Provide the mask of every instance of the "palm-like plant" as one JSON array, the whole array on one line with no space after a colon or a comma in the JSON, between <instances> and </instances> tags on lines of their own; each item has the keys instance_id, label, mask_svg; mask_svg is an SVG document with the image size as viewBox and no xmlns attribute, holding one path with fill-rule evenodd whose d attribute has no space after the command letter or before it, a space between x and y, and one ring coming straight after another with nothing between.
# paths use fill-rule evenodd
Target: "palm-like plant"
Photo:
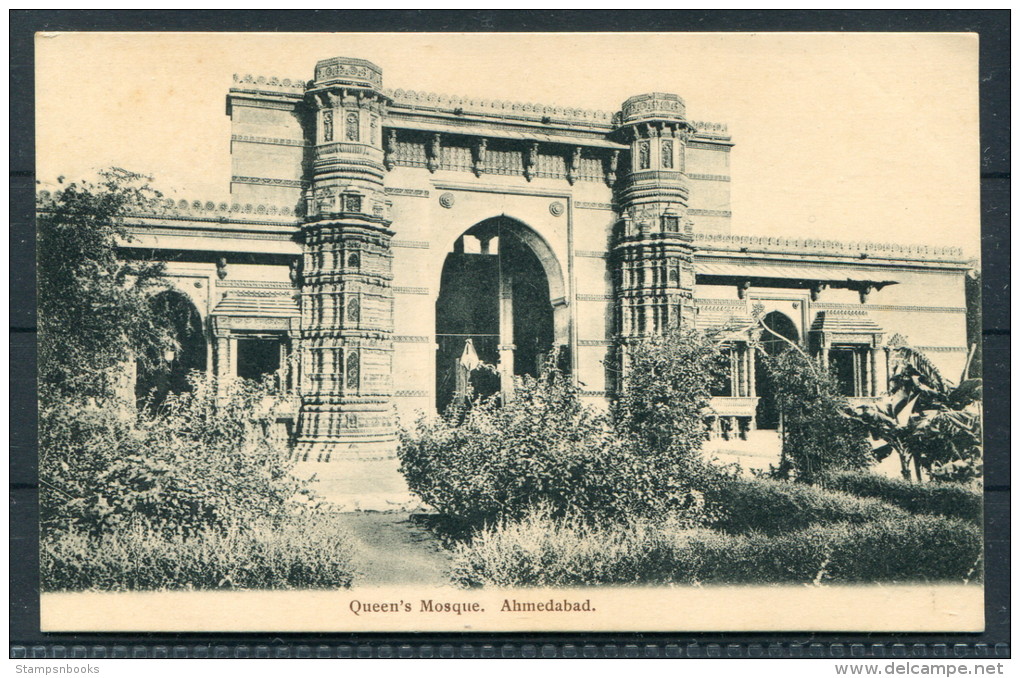
<instances>
[{"instance_id":1,"label":"palm-like plant","mask_svg":"<svg viewBox=\"0 0 1020 678\"><path fill-rule=\"evenodd\" d=\"M890 394L877 404L859 406L847 414L866 425L876 443L873 452L880 461L895 451L899 455L903 479L911 480L911 466L918 482L922 481L922 470L930 475L954 479L966 479L979 474L982 436L980 409L981 379L966 378L974 350L970 351L959 382L955 385L945 378L924 354L902 343L895 347L893 370L890 380Z\"/></svg>"}]
</instances>

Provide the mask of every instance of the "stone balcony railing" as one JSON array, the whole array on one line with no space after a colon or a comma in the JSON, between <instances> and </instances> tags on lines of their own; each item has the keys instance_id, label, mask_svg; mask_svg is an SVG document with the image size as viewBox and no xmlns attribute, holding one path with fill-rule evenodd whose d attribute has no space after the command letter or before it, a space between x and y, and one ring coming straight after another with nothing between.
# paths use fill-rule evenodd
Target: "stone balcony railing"
<instances>
[{"instance_id":1,"label":"stone balcony railing","mask_svg":"<svg viewBox=\"0 0 1020 678\"><path fill-rule=\"evenodd\" d=\"M962 249L958 247L940 247L924 245L905 245L857 241L848 241L758 236L744 236L695 233L695 244L707 250L751 252L824 254L853 257L866 260L870 257L949 261L963 263L964 257Z\"/></svg>"},{"instance_id":2,"label":"stone balcony railing","mask_svg":"<svg viewBox=\"0 0 1020 678\"><path fill-rule=\"evenodd\" d=\"M706 413L707 434L709 439L738 439L746 440L748 432L753 429L757 406L759 398L742 396L738 397L717 396L711 399L711 411Z\"/></svg>"},{"instance_id":3,"label":"stone balcony railing","mask_svg":"<svg viewBox=\"0 0 1020 678\"><path fill-rule=\"evenodd\" d=\"M605 111L498 100L490 100L401 89L383 90L398 106L415 108L460 110L481 113L517 115L540 120L544 117L559 119L566 119L593 124L612 124L614 113Z\"/></svg>"},{"instance_id":4,"label":"stone balcony railing","mask_svg":"<svg viewBox=\"0 0 1020 678\"><path fill-rule=\"evenodd\" d=\"M308 82L302 79L293 79L273 77L257 76L249 74L233 74L234 90L268 92L272 93L302 96L308 86Z\"/></svg>"},{"instance_id":5,"label":"stone balcony railing","mask_svg":"<svg viewBox=\"0 0 1020 678\"><path fill-rule=\"evenodd\" d=\"M303 216L304 212L300 203L295 206L247 203L207 200L190 200L170 198L162 198L128 205L125 211L125 215L146 218L195 218L229 220L245 220L293 222ZM61 195L59 191L54 192L43 190L36 193L36 205L38 210L45 210L54 205Z\"/></svg>"}]
</instances>

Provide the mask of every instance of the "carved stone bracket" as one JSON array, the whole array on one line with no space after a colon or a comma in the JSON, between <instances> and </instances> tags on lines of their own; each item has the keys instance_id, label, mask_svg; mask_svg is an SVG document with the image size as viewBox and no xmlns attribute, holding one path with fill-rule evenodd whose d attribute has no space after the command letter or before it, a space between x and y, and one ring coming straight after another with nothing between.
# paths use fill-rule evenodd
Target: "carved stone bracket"
<instances>
[{"instance_id":1,"label":"carved stone bracket","mask_svg":"<svg viewBox=\"0 0 1020 678\"><path fill-rule=\"evenodd\" d=\"M318 110L333 108L325 92L318 92L311 97L314 104Z\"/></svg>"},{"instance_id":2,"label":"carved stone bracket","mask_svg":"<svg viewBox=\"0 0 1020 678\"><path fill-rule=\"evenodd\" d=\"M874 287L871 283L867 283L862 285L859 289L860 301L863 305L866 303L868 298L872 291L874 291Z\"/></svg>"},{"instance_id":3,"label":"carved stone bracket","mask_svg":"<svg viewBox=\"0 0 1020 678\"><path fill-rule=\"evenodd\" d=\"M751 286L750 280L745 280L738 285L737 290L738 294L738 298L742 300L746 299L747 293Z\"/></svg>"},{"instance_id":4,"label":"carved stone bracket","mask_svg":"<svg viewBox=\"0 0 1020 678\"><path fill-rule=\"evenodd\" d=\"M397 148L397 139L395 130L391 130L387 136L384 149L384 165L388 171L393 169L395 165L395 159Z\"/></svg>"},{"instance_id":5,"label":"carved stone bracket","mask_svg":"<svg viewBox=\"0 0 1020 678\"><path fill-rule=\"evenodd\" d=\"M527 146L524 153L524 175L527 181L531 181L534 176L537 165L538 149L538 142L532 143Z\"/></svg>"},{"instance_id":6,"label":"carved stone bracket","mask_svg":"<svg viewBox=\"0 0 1020 678\"><path fill-rule=\"evenodd\" d=\"M481 138L474 147L473 170L476 177L480 177L485 170L487 151L487 139Z\"/></svg>"},{"instance_id":7,"label":"carved stone bracket","mask_svg":"<svg viewBox=\"0 0 1020 678\"><path fill-rule=\"evenodd\" d=\"M580 169L581 159L581 147L578 146L573 148L571 155L568 160L567 165L566 178L569 184L572 185L576 182Z\"/></svg>"},{"instance_id":8,"label":"carved stone bracket","mask_svg":"<svg viewBox=\"0 0 1020 678\"><path fill-rule=\"evenodd\" d=\"M441 135L437 133L432 136L428 146L428 151L426 165L428 170L433 173L440 167L441 157Z\"/></svg>"},{"instance_id":9,"label":"carved stone bracket","mask_svg":"<svg viewBox=\"0 0 1020 678\"><path fill-rule=\"evenodd\" d=\"M616 183L619 159L619 150L613 150L608 161L608 168L606 172L606 181L609 186L612 186Z\"/></svg>"}]
</instances>

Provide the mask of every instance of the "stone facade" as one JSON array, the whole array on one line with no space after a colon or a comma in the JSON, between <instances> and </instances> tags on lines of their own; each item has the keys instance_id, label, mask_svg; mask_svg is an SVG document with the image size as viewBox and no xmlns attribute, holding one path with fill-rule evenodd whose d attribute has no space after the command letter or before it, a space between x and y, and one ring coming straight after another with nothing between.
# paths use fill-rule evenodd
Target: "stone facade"
<instances>
[{"instance_id":1,"label":"stone facade","mask_svg":"<svg viewBox=\"0 0 1020 678\"><path fill-rule=\"evenodd\" d=\"M674 94L652 93L629 97L615 113L384 89L381 69L359 59L335 58L318 62L312 81L238 76L227 97L233 161L229 201L181 201L140 208L128 218L133 239L123 247L166 258L173 285L196 307L205 328L208 368L224 378L253 371L277 371L294 395L293 417L280 423L301 460L327 462L393 458L397 423L459 396L477 363L491 365L503 389L513 375L534 371L544 357L555 354L594 404L606 404L620 381L614 377L617 346L677 324L716 330L738 328L757 308L839 373L851 397L872 399L886 390L889 339L898 334L927 353L950 375L958 374L966 358L964 279L968 267L957 249L740 236L730 233L729 159L733 144L725 125L688 120L683 100ZM720 434L741 434L765 424L757 369L745 335L734 330L729 337L731 379L715 400ZM45 210L51 197L43 193L38 208Z\"/></svg>"}]
</instances>

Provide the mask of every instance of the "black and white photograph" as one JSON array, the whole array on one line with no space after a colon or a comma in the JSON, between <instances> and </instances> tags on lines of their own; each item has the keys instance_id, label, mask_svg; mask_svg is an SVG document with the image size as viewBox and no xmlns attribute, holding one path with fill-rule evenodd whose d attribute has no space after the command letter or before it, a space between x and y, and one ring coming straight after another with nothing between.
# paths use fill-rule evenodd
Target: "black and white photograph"
<instances>
[{"instance_id":1,"label":"black and white photograph","mask_svg":"<svg viewBox=\"0 0 1020 678\"><path fill-rule=\"evenodd\" d=\"M186 33L53 32L35 34L35 74L41 624L53 632L273 632L654 631L980 632L984 627L983 440L978 37L965 33Z\"/></svg>"}]
</instances>

